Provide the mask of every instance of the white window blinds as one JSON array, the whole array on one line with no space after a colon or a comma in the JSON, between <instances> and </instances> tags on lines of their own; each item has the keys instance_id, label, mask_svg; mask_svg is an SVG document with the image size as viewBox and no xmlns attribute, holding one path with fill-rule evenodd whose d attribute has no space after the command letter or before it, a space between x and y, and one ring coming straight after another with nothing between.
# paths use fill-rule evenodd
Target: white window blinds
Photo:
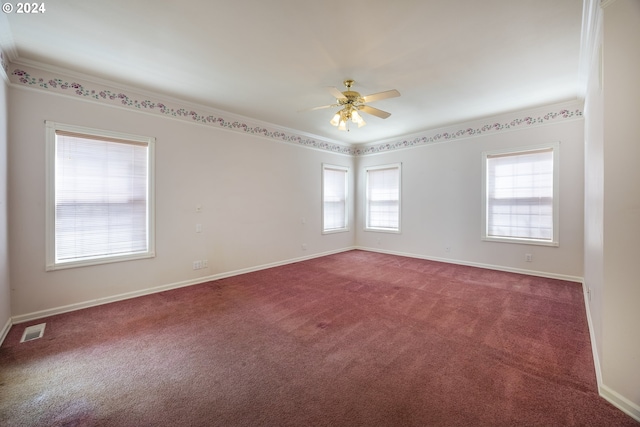
<instances>
[{"instance_id":1,"label":"white window blinds","mask_svg":"<svg viewBox=\"0 0 640 427\"><path fill-rule=\"evenodd\" d=\"M400 223L400 165L390 165L392 166L369 168L366 171L366 228L376 230L399 231Z\"/></svg>"},{"instance_id":2,"label":"white window blinds","mask_svg":"<svg viewBox=\"0 0 640 427\"><path fill-rule=\"evenodd\" d=\"M53 165L53 205L55 217L53 221L53 259L47 263L59 266L66 263L83 263L110 258L134 258L138 255L152 256L151 238L150 173L150 143L142 141L133 141L67 131L56 129Z\"/></svg>"},{"instance_id":3,"label":"white window blinds","mask_svg":"<svg viewBox=\"0 0 640 427\"><path fill-rule=\"evenodd\" d=\"M495 237L518 238L549 241L553 241L554 234L554 152L552 148L533 151L491 155L487 155L486 159L487 175L486 201L487 217L487 237Z\"/></svg>"},{"instance_id":4,"label":"white window blinds","mask_svg":"<svg viewBox=\"0 0 640 427\"><path fill-rule=\"evenodd\" d=\"M344 168L324 165L323 168L323 232L342 231L348 228L347 206L348 182L348 169Z\"/></svg>"}]
</instances>

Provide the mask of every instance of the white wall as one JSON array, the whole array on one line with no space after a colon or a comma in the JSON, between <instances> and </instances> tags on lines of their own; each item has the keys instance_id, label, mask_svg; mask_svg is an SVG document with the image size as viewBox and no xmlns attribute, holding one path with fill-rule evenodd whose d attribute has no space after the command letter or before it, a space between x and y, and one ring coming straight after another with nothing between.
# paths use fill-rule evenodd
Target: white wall
<instances>
[{"instance_id":1,"label":"white wall","mask_svg":"<svg viewBox=\"0 0 640 427\"><path fill-rule=\"evenodd\" d=\"M604 238L603 245L604 287L602 291L602 382L605 387L629 402L636 418L640 420L640 308L640 281L638 266L640 235L640 52L638 44L640 37L640 0L618 0L609 3L604 9L603 38L604 159Z\"/></svg>"},{"instance_id":2,"label":"white wall","mask_svg":"<svg viewBox=\"0 0 640 427\"><path fill-rule=\"evenodd\" d=\"M8 89L7 84L4 78L0 77L0 344L10 325L11 314L11 293L9 277L8 225L7 198L7 150L8 130L7 126L8 120L7 116L8 102ZM0 73L5 73L1 69Z\"/></svg>"},{"instance_id":3,"label":"white wall","mask_svg":"<svg viewBox=\"0 0 640 427\"><path fill-rule=\"evenodd\" d=\"M347 248L353 245L353 232L321 235L321 164L325 162L352 167L353 158L263 138L80 100L29 89L11 87L9 171L11 190L9 198L11 255L12 315L18 317L131 292L188 281L196 282L200 278ZM156 137L156 257L151 259L45 272L45 124L46 120ZM192 271L192 260L209 260L209 268ZM196 223L203 224L203 233L195 233ZM202 213L196 213L196 205L202 205Z\"/></svg>"},{"instance_id":4,"label":"white wall","mask_svg":"<svg viewBox=\"0 0 640 427\"><path fill-rule=\"evenodd\" d=\"M588 84L585 102L585 214L584 280L585 286L589 291L588 307L593 337L594 356L599 383L601 382L599 361L602 357L602 327L604 280L603 252L604 246L604 215L603 211L604 197L604 174L603 101L601 63L602 43L602 17L599 6L595 6L590 24L592 35L592 40L585 53L589 56Z\"/></svg>"},{"instance_id":5,"label":"white wall","mask_svg":"<svg viewBox=\"0 0 640 427\"><path fill-rule=\"evenodd\" d=\"M461 263L496 267L509 270L526 271L547 275L568 276L572 279L582 278L583 222L583 119L555 124L456 140L358 158L358 183L357 216L359 224L364 224L364 166L402 162L402 205L401 234L364 231L360 226L356 234L356 245L376 250L410 254L421 257L440 259ZM481 185L482 151L526 146L560 141L560 247L552 247L481 241ZM533 254L533 262L525 262L526 253ZM450 252L444 250L449 246Z\"/></svg>"}]
</instances>

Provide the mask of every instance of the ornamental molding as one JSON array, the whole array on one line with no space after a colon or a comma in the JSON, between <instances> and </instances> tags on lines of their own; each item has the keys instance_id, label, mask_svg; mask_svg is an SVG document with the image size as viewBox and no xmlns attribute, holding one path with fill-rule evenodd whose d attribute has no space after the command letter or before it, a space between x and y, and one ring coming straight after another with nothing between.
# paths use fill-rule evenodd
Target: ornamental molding
<instances>
[{"instance_id":1,"label":"ornamental molding","mask_svg":"<svg viewBox=\"0 0 640 427\"><path fill-rule=\"evenodd\" d=\"M10 84L52 93L179 120L255 136L286 143L348 156L364 156L487 135L529 128L571 120L581 119L583 115L583 102L574 101L533 109L526 110L424 131L411 135L375 143L349 145L339 143L312 135L224 112L200 105L192 104L165 96L144 94L134 89L124 89L107 82L91 81L85 78L69 77L67 73L54 70L47 70L29 65L9 63L0 49L0 63L8 76Z\"/></svg>"},{"instance_id":2,"label":"ornamental molding","mask_svg":"<svg viewBox=\"0 0 640 427\"><path fill-rule=\"evenodd\" d=\"M334 142L287 129L249 119L203 106L188 103L166 97L164 101L159 100L160 95L146 95L136 91L119 88L109 84L92 82L87 80L69 77L57 72L44 70L23 64L19 65L10 64L9 82L16 85L105 104L213 127L266 138L273 140L344 155L354 155L354 149L349 145L342 145Z\"/></svg>"},{"instance_id":3,"label":"ornamental molding","mask_svg":"<svg viewBox=\"0 0 640 427\"><path fill-rule=\"evenodd\" d=\"M469 138L525 129L569 121L583 119L583 103L578 101L572 101L541 108L506 114L446 127L425 131L398 139L392 139L384 142L362 145L355 148L354 156L364 156L446 142L450 142Z\"/></svg>"},{"instance_id":4,"label":"ornamental molding","mask_svg":"<svg viewBox=\"0 0 640 427\"><path fill-rule=\"evenodd\" d=\"M3 51L0 48L0 65L6 74L7 72L8 74L9 64Z\"/></svg>"}]
</instances>

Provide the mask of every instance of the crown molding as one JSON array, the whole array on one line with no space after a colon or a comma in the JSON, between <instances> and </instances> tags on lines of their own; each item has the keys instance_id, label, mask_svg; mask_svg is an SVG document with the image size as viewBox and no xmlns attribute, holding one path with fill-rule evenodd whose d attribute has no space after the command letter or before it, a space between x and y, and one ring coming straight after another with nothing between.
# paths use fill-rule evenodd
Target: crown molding
<instances>
[{"instance_id":1,"label":"crown molding","mask_svg":"<svg viewBox=\"0 0 640 427\"><path fill-rule=\"evenodd\" d=\"M38 67L33 62L21 61L17 63L7 63L7 72L9 80L12 85L43 91L54 94L73 97L104 104L212 127L251 135L314 149L345 155L354 155L353 147L348 145L267 123L200 105L157 94L147 93L103 80L99 80L71 72L67 72L51 67Z\"/></svg>"},{"instance_id":2,"label":"crown molding","mask_svg":"<svg viewBox=\"0 0 640 427\"><path fill-rule=\"evenodd\" d=\"M557 104L513 112L458 124L434 129L403 137L402 139L393 139L382 142L362 145L355 148L355 156L363 156L439 143L448 142L511 131L527 129L562 122L578 120L583 118L583 102L578 99Z\"/></svg>"},{"instance_id":3,"label":"crown molding","mask_svg":"<svg viewBox=\"0 0 640 427\"><path fill-rule=\"evenodd\" d=\"M424 131L414 134L369 144L352 145L326 139L299 131L282 127L159 94L147 93L110 82L51 67L41 67L27 61L9 62L0 54L0 59L6 67L9 82L13 85L112 106L216 128L250 135L304 147L347 156L363 156L480 136L556 123L563 121L581 119L583 115L583 102L578 100L503 114Z\"/></svg>"},{"instance_id":4,"label":"crown molding","mask_svg":"<svg viewBox=\"0 0 640 427\"><path fill-rule=\"evenodd\" d=\"M1 13L0 16L0 51L2 51L4 58L3 62L3 66L8 63L17 59L18 57L16 46L10 28L8 19L5 13Z\"/></svg>"},{"instance_id":5,"label":"crown molding","mask_svg":"<svg viewBox=\"0 0 640 427\"><path fill-rule=\"evenodd\" d=\"M579 98L583 100L585 99L587 91L590 67L593 59L597 54L598 45L597 40L600 28L601 5L605 3L600 0L583 0L583 9L581 33L579 63L578 84Z\"/></svg>"},{"instance_id":6,"label":"crown molding","mask_svg":"<svg viewBox=\"0 0 640 427\"><path fill-rule=\"evenodd\" d=\"M10 83L10 81L8 75L9 64L4 53L4 52L0 46L0 76L6 83Z\"/></svg>"}]
</instances>

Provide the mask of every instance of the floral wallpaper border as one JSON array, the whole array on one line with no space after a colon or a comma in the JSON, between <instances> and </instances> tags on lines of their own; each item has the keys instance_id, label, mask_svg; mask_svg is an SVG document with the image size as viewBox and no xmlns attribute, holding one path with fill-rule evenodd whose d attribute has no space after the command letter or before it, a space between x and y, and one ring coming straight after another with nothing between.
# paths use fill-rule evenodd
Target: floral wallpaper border
<instances>
[{"instance_id":1,"label":"floral wallpaper border","mask_svg":"<svg viewBox=\"0 0 640 427\"><path fill-rule=\"evenodd\" d=\"M474 127L467 127L449 132L443 131L442 132L436 131L431 135L416 136L408 139L404 139L392 142L369 145L362 147L356 147L354 155L361 156L431 144L449 141L503 131L512 130L546 124L567 119L577 119L582 118L584 112L579 108L568 108L561 108L557 111L551 111L535 117L529 116L508 120L504 122L494 122Z\"/></svg>"},{"instance_id":2,"label":"floral wallpaper border","mask_svg":"<svg viewBox=\"0 0 640 427\"><path fill-rule=\"evenodd\" d=\"M355 150L351 147L305 137L284 131L268 129L268 128L222 117L204 112L198 112L191 108L186 108L176 105L170 106L163 102L152 101L148 99L140 98L133 94L127 94L122 91L115 89L91 87L92 83L64 79L59 77L49 77L33 76L33 72L26 71L26 67L14 68L10 75L10 80L21 85L64 94L120 106L199 123L259 136L341 154L353 155Z\"/></svg>"},{"instance_id":3,"label":"floral wallpaper border","mask_svg":"<svg viewBox=\"0 0 640 427\"><path fill-rule=\"evenodd\" d=\"M451 132L440 129L428 131L398 141L373 144L348 146L301 136L291 132L269 129L263 126L243 122L176 105L171 106L163 102L152 101L114 88L98 87L93 83L71 80L57 76L38 76L42 71L32 70L28 67L14 67L9 76L10 82L25 86L68 95L175 118L286 142L345 155L362 156L438 143L493 133L542 125L564 120L574 120L582 117L583 113L579 107L561 107L556 111L549 111L545 113L502 121L494 121L469 128L469 122L458 130L450 126ZM0 61L7 71L9 67L0 49Z\"/></svg>"}]
</instances>

